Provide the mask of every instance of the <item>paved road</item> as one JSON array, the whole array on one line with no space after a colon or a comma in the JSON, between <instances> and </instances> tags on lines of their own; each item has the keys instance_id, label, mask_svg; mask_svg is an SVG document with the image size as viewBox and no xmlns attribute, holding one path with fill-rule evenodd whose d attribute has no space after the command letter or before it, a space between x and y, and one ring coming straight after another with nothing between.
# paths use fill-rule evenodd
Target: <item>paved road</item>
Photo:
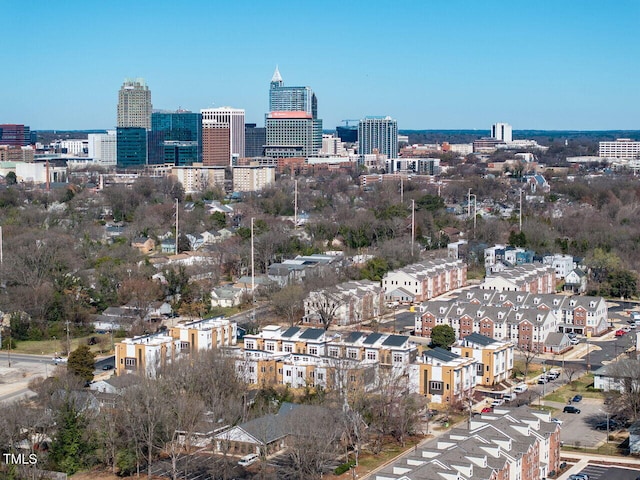
<instances>
[{"instance_id":1,"label":"paved road","mask_svg":"<svg viewBox=\"0 0 640 480\"><path fill-rule=\"evenodd\" d=\"M636 470L617 467L597 465L589 464L578 473L586 473L590 480L634 480L640 477L640 471Z\"/></svg>"}]
</instances>

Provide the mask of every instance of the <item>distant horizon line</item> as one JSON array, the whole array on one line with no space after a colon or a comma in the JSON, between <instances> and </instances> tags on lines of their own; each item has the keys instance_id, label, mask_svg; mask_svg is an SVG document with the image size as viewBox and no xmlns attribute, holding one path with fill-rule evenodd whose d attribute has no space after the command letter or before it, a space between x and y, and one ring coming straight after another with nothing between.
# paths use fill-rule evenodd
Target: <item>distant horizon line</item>
<instances>
[{"instance_id":1,"label":"distant horizon line","mask_svg":"<svg viewBox=\"0 0 640 480\"><path fill-rule=\"evenodd\" d=\"M590 133L601 132L605 133L610 132L633 132L640 133L640 129L628 129L624 128L610 129L551 129L529 128L523 128L521 129L513 129L512 133L521 132L560 132L573 133L588 132ZM490 132L491 128L426 128L422 129L410 128L398 129L398 132L486 132ZM105 132L109 130L114 130L119 127L102 128L69 129L43 128L34 129L30 127L30 131L35 132ZM323 129L323 131L332 131L332 129ZM247 124L254 124L254 122L244 122ZM337 125L336 127L344 127L344 125ZM265 127L256 127L260 129Z\"/></svg>"}]
</instances>

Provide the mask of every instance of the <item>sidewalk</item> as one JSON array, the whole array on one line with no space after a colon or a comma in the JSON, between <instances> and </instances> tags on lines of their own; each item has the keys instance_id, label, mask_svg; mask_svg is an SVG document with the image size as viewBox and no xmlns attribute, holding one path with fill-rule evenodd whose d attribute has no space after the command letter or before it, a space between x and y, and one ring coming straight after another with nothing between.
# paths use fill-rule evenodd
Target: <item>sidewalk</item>
<instances>
[{"instance_id":1,"label":"sidewalk","mask_svg":"<svg viewBox=\"0 0 640 480\"><path fill-rule=\"evenodd\" d=\"M574 460L578 460L575 464L556 479L557 480L567 480L571 475L579 473L589 465L607 466L621 465L625 467L631 467L635 469L640 469L640 463L637 458L631 458L619 456L613 456L594 454L586 454L575 452L561 452L561 461Z\"/></svg>"}]
</instances>

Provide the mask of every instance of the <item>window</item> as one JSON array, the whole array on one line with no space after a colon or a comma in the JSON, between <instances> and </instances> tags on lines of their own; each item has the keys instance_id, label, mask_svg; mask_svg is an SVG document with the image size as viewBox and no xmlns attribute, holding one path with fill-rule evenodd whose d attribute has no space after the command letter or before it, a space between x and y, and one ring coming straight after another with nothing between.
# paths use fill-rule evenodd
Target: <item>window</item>
<instances>
[{"instance_id":1,"label":"window","mask_svg":"<svg viewBox=\"0 0 640 480\"><path fill-rule=\"evenodd\" d=\"M401 354L393 354L393 363L402 363L403 361L403 355Z\"/></svg>"},{"instance_id":2,"label":"window","mask_svg":"<svg viewBox=\"0 0 640 480\"><path fill-rule=\"evenodd\" d=\"M339 355L339 349L334 347L330 347L329 350L329 356L334 357L338 357Z\"/></svg>"},{"instance_id":3,"label":"window","mask_svg":"<svg viewBox=\"0 0 640 480\"><path fill-rule=\"evenodd\" d=\"M283 373L283 369L281 368L278 369L278 374L282 374Z\"/></svg>"},{"instance_id":4,"label":"window","mask_svg":"<svg viewBox=\"0 0 640 480\"><path fill-rule=\"evenodd\" d=\"M297 377L299 378L303 378L303 371L298 371L297 373Z\"/></svg>"},{"instance_id":5,"label":"window","mask_svg":"<svg viewBox=\"0 0 640 480\"><path fill-rule=\"evenodd\" d=\"M269 351L275 351L275 345L272 343L267 343L266 346L266 350Z\"/></svg>"},{"instance_id":6,"label":"window","mask_svg":"<svg viewBox=\"0 0 640 480\"><path fill-rule=\"evenodd\" d=\"M249 369L249 373L254 373L255 371L255 367L253 366L249 366L248 371Z\"/></svg>"},{"instance_id":7,"label":"window","mask_svg":"<svg viewBox=\"0 0 640 480\"><path fill-rule=\"evenodd\" d=\"M318 353L318 348L315 346L311 347L310 345L309 350L309 354L312 355L317 355Z\"/></svg>"},{"instance_id":8,"label":"window","mask_svg":"<svg viewBox=\"0 0 640 480\"><path fill-rule=\"evenodd\" d=\"M125 366L130 367L136 366L136 359L134 358L125 358Z\"/></svg>"},{"instance_id":9,"label":"window","mask_svg":"<svg viewBox=\"0 0 640 480\"><path fill-rule=\"evenodd\" d=\"M290 377L291 377L291 372L292 371L288 370L285 372L285 376Z\"/></svg>"},{"instance_id":10,"label":"window","mask_svg":"<svg viewBox=\"0 0 640 480\"><path fill-rule=\"evenodd\" d=\"M294 350L293 349L292 345L288 344L285 344L283 347L284 352L289 353L290 353Z\"/></svg>"},{"instance_id":11,"label":"window","mask_svg":"<svg viewBox=\"0 0 640 480\"><path fill-rule=\"evenodd\" d=\"M266 372L266 367L264 366L261 367L261 372L264 373Z\"/></svg>"},{"instance_id":12,"label":"window","mask_svg":"<svg viewBox=\"0 0 640 480\"><path fill-rule=\"evenodd\" d=\"M439 381L430 381L429 384L429 391L432 392L442 392L444 386L443 382Z\"/></svg>"},{"instance_id":13,"label":"window","mask_svg":"<svg viewBox=\"0 0 640 480\"><path fill-rule=\"evenodd\" d=\"M324 380L324 374L322 373L318 373L317 375L317 379L320 381Z\"/></svg>"},{"instance_id":14,"label":"window","mask_svg":"<svg viewBox=\"0 0 640 480\"><path fill-rule=\"evenodd\" d=\"M357 350L351 349L349 349L347 354L348 358L355 359L357 359Z\"/></svg>"},{"instance_id":15,"label":"window","mask_svg":"<svg viewBox=\"0 0 640 480\"><path fill-rule=\"evenodd\" d=\"M377 357L376 352L367 351L367 360L376 360Z\"/></svg>"}]
</instances>

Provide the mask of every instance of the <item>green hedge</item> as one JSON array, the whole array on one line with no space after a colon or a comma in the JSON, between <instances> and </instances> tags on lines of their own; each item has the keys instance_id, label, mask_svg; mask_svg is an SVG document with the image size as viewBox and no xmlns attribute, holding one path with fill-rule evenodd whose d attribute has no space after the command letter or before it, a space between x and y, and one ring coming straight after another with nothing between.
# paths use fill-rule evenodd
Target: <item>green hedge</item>
<instances>
[{"instance_id":1,"label":"green hedge","mask_svg":"<svg viewBox=\"0 0 640 480\"><path fill-rule=\"evenodd\" d=\"M354 466L355 466L355 462L356 461L352 460L350 461L342 464L335 468L334 473L336 475L340 475L348 471Z\"/></svg>"}]
</instances>

